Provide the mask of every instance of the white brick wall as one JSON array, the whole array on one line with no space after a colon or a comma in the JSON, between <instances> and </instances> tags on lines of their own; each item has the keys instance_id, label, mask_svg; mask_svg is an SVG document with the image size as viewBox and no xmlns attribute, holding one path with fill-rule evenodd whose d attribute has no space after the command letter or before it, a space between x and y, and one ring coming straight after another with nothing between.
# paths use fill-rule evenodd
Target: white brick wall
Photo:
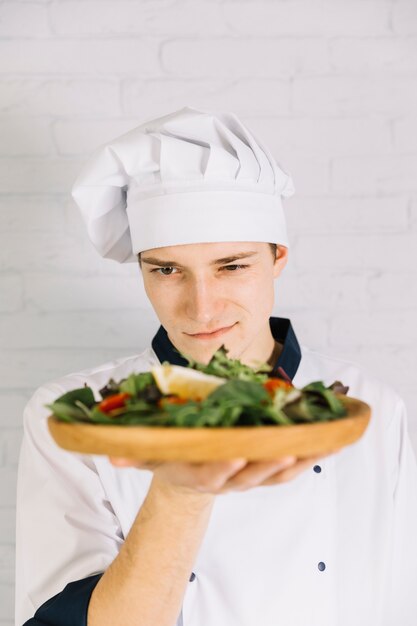
<instances>
[{"instance_id":1,"label":"white brick wall","mask_svg":"<svg viewBox=\"0 0 417 626\"><path fill-rule=\"evenodd\" d=\"M185 106L233 110L270 146L278 162L292 173L297 193L286 204L291 245L289 265L276 285L276 314L290 317L301 340L314 348L356 361L394 386L403 396L409 408L411 434L417 453L417 402L414 383L417 364L417 2L410 0L177 0L74 1L70 0L20 0L0 2L0 403L0 626L12 626L13 616L15 485L23 406L35 388L49 379L143 349L159 325L147 302L137 266L122 266L100 258L89 243L69 190L82 164L96 146L151 118Z\"/></svg>"}]
</instances>

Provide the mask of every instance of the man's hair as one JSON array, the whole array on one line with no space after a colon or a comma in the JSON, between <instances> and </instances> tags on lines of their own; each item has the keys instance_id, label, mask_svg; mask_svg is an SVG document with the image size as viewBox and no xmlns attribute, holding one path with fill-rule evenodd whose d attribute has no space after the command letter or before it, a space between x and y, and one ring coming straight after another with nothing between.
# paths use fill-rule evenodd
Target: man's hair
<instances>
[{"instance_id":1,"label":"man's hair","mask_svg":"<svg viewBox=\"0 0 417 626\"><path fill-rule=\"evenodd\" d=\"M277 244L273 243L269 243L270 248L273 258L274 263L276 259L276 256ZM142 269L141 260L141 253L140 251L137 255L138 260L140 268L141 269Z\"/></svg>"}]
</instances>

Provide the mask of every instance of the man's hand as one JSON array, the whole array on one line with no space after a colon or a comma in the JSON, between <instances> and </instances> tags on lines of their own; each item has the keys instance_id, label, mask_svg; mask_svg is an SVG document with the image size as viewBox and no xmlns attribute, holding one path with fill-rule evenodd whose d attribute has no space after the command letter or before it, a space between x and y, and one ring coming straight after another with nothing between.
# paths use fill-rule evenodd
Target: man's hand
<instances>
[{"instance_id":1,"label":"man's hand","mask_svg":"<svg viewBox=\"0 0 417 626\"><path fill-rule=\"evenodd\" d=\"M182 492L209 493L217 495L233 491L244 491L254 487L274 485L289 481L308 469L313 467L320 459L338 451L333 449L328 455L298 459L294 457L287 457L271 461L248 461L244 459L235 459L228 461L217 461L197 463L187 462L142 462L124 458L109 457L110 461L113 465L120 467L133 467L151 470L160 483L162 482L172 489Z\"/></svg>"}]
</instances>

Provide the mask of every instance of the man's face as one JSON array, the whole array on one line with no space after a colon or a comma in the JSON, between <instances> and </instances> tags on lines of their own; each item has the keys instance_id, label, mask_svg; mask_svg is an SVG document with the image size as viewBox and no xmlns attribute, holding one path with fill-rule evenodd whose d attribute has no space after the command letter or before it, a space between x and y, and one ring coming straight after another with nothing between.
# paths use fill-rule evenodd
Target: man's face
<instances>
[{"instance_id":1,"label":"man's face","mask_svg":"<svg viewBox=\"0 0 417 626\"><path fill-rule=\"evenodd\" d=\"M268 242L216 242L169 246L147 250L141 253L142 269L145 290L160 322L166 330L171 341L180 352L206 365L222 344L229 350L228 356L250 364L254 359L263 362L269 357L274 344L269 325L269 320L274 302L274 279L278 277L287 262L287 247L278 246L275 264ZM225 332L213 335L197 336L192 335L212 332L227 327L232 327ZM245 258L235 258L244 252Z\"/></svg>"}]
</instances>

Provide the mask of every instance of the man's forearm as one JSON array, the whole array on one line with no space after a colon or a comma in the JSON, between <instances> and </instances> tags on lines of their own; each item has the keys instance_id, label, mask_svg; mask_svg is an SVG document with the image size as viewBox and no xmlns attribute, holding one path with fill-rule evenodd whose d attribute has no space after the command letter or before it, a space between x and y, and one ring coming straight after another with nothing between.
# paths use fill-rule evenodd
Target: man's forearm
<instances>
[{"instance_id":1,"label":"man's forearm","mask_svg":"<svg viewBox=\"0 0 417 626\"><path fill-rule=\"evenodd\" d=\"M154 478L146 498L118 555L104 573L93 591L89 604L87 620L89 626L175 626L180 612L185 592L196 556L207 528L216 495L207 493L181 493Z\"/></svg>"}]
</instances>

